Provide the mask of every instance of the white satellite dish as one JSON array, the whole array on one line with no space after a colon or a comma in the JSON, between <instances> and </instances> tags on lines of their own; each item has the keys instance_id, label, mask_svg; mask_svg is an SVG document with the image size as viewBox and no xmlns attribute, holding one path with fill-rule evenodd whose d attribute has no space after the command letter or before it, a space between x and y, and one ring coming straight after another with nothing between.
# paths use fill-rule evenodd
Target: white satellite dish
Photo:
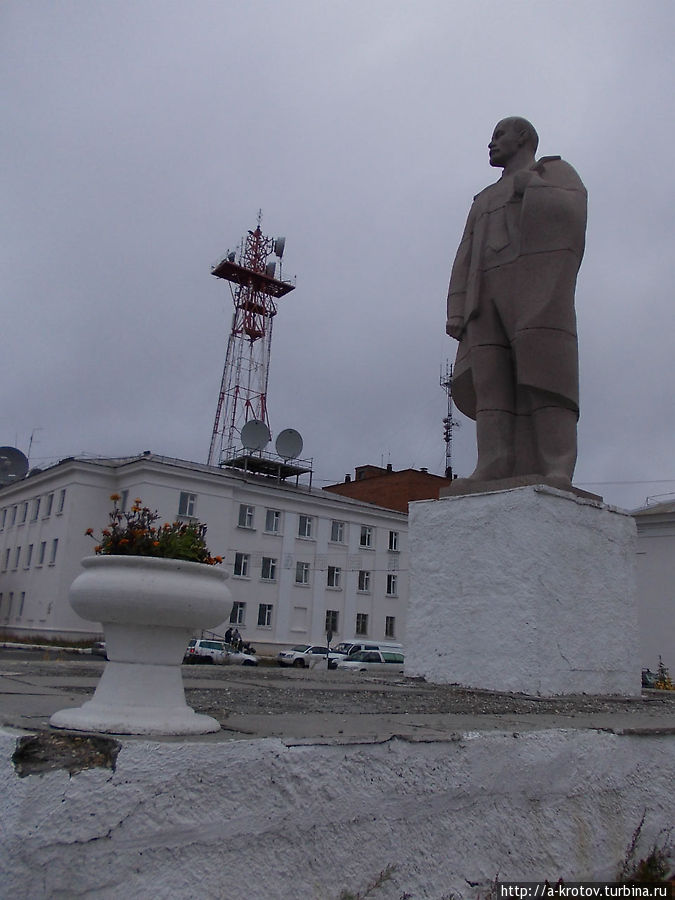
<instances>
[{"instance_id":1,"label":"white satellite dish","mask_svg":"<svg viewBox=\"0 0 675 900\"><path fill-rule=\"evenodd\" d=\"M272 261L267 263L265 270L266 277L274 278L276 269L276 261Z\"/></svg>"},{"instance_id":2,"label":"white satellite dish","mask_svg":"<svg viewBox=\"0 0 675 900\"><path fill-rule=\"evenodd\" d=\"M27 457L16 447L0 447L0 486L5 486L11 484L24 478L27 474L29 465Z\"/></svg>"},{"instance_id":3,"label":"white satellite dish","mask_svg":"<svg viewBox=\"0 0 675 900\"><path fill-rule=\"evenodd\" d=\"M285 245L285 237L277 237L274 244L274 253L280 260L283 256Z\"/></svg>"},{"instance_id":4,"label":"white satellite dish","mask_svg":"<svg viewBox=\"0 0 675 900\"><path fill-rule=\"evenodd\" d=\"M248 450L262 450L269 442L271 438L270 432L266 423L261 420L251 419L242 427L240 435L243 446Z\"/></svg>"},{"instance_id":5,"label":"white satellite dish","mask_svg":"<svg viewBox=\"0 0 675 900\"><path fill-rule=\"evenodd\" d=\"M275 445L278 455L286 460L299 457L303 447L303 440L300 434L296 429L288 428L280 432L276 440Z\"/></svg>"}]
</instances>

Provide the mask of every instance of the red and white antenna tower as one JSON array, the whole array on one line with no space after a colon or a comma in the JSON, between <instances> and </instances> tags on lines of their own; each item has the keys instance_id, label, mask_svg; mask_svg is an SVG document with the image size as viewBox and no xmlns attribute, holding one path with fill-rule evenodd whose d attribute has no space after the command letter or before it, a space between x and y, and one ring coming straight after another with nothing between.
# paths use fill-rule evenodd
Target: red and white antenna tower
<instances>
[{"instance_id":1,"label":"red and white antenna tower","mask_svg":"<svg viewBox=\"0 0 675 900\"><path fill-rule=\"evenodd\" d=\"M257 228L248 232L241 244L238 261L233 250L211 271L214 276L229 281L234 305L234 310L208 458L208 465L219 465L225 456L237 452L242 427L250 420L262 421L268 428L267 391L273 319L277 312L276 300L293 290L295 285L281 279L281 263L285 242L284 238L271 239L262 234L260 225L262 216L259 212ZM278 261L279 278L275 278Z\"/></svg>"}]
</instances>

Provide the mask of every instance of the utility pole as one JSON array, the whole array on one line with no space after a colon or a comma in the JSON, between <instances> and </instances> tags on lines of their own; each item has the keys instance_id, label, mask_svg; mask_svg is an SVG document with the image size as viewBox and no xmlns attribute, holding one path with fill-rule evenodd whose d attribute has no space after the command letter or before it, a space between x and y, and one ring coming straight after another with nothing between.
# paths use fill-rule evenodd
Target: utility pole
<instances>
[{"instance_id":1,"label":"utility pole","mask_svg":"<svg viewBox=\"0 0 675 900\"><path fill-rule=\"evenodd\" d=\"M445 372L441 366L440 385L445 391L447 395L447 415L443 418L444 434L444 439L446 447L445 454L445 477L451 479L455 477L453 473L453 428L459 427L459 423L454 417L454 407L452 397L452 383L453 367L446 359L445 368Z\"/></svg>"}]
</instances>

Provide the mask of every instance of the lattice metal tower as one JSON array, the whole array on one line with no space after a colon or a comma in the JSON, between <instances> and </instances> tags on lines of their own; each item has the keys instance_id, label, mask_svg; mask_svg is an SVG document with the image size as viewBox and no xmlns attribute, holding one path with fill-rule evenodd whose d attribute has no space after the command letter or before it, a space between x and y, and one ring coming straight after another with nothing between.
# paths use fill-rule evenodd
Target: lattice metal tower
<instances>
[{"instance_id":1,"label":"lattice metal tower","mask_svg":"<svg viewBox=\"0 0 675 900\"><path fill-rule=\"evenodd\" d=\"M453 428L458 427L459 423L454 417L454 409L452 397L452 386L453 366L446 360L445 369L445 373L441 367L440 381L440 385L445 391L447 395L447 416L443 418L444 434L444 438L446 446L445 459L445 474L446 478L453 479Z\"/></svg>"},{"instance_id":2,"label":"lattice metal tower","mask_svg":"<svg viewBox=\"0 0 675 900\"><path fill-rule=\"evenodd\" d=\"M208 458L208 465L219 465L225 457L237 452L241 430L248 420L257 419L269 426L267 406L267 392L273 319L277 312L277 300L294 289L295 285L281 279L281 261L285 242L284 238L271 239L262 234L260 213L256 229L247 233L240 246L238 262L236 252L232 251L212 270L212 274L229 282L234 305L234 309ZM279 272L276 279L277 259Z\"/></svg>"}]
</instances>

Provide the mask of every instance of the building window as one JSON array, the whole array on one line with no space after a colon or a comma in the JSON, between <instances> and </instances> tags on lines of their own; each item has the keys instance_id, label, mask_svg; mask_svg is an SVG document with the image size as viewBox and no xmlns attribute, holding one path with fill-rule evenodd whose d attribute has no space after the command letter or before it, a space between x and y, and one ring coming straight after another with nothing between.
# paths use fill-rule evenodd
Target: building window
<instances>
[{"instance_id":1,"label":"building window","mask_svg":"<svg viewBox=\"0 0 675 900\"><path fill-rule=\"evenodd\" d=\"M280 533L281 529L281 511L273 509L266 509L265 530L266 532L276 534Z\"/></svg>"},{"instance_id":2,"label":"building window","mask_svg":"<svg viewBox=\"0 0 675 900\"><path fill-rule=\"evenodd\" d=\"M120 496L119 507L122 511L126 511L128 506L128 502L129 490L128 489L120 491Z\"/></svg>"},{"instance_id":3,"label":"building window","mask_svg":"<svg viewBox=\"0 0 675 900\"><path fill-rule=\"evenodd\" d=\"M20 545L16 547L15 552L14 564L13 568L16 569L18 568L21 552L21 547Z\"/></svg>"},{"instance_id":4,"label":"building window","mask_svg":"<svg viewBox=\"0 0 675 900\"><path fill-rule=\"evenodd\" d=\"M298 536L302 538L311 538L313 529L313 516L301 515L300 514L299 519Z\"/></svg>"},{"instance_id":5,"label":"building window","mask_svg":"<svg viewBox=\"0 0 675 900\"><path fill-rule=\"evenodd\" d=\"M234 601L230 617L230 624L241 625L245 625L245 615L246 603L244 602Z\"/></svg>"},{"instance_id":6,"label":"building window","mask_svg":"<svg viewBox=\"0 0 675 900\"><path fill-rule=\"evenodd\" d=\"M248 577L250 556L246 553L239 553L235 553L234 567L233 574L238 577Z\"/></svg>"},{"instance_id":7,"label":"building window","mask_svg":"<svg viewBox=\"0 0 675 900\"><path fill-rule=\"evenodd\" d=\"M310 584L310 562L296 562L296 569L295 580L296 584L306 585Z\"/></svg>"},{"instance_id":8,"label":"building window","mask_svg":"<svg viewBox=\"0 0 675 900\"><path fill-rule=\"evenodd\" d=\"M356 635L368 635L368 614L361 613L357 613L356 618Z\"/></svg>"},{"instance_id":9,"label":"building window","mask_svg":"<svg viewBox=\"0 0 675 900\"><path fill-rule=\"evenodd\" d=\"M266 581L276 581L276 574L277 560L274 558L266 557L262 557L261 574L261 578Z\"/></svg>"},{"instance_id":10,"label":"building window","mask_svg":"<svg viewBox=\"0 0 675 900\"><path fill-rule=\"evenodd\" d=\"M387 583L386 592L387 596L397 596L397 575L393 573L387 573Z\"/></svg>"},{"instance_id":11,"label":"building window","mask_svg":"<svg viewBox=\"0 0 675 900\"><path fill-rule=\"evenodd\" d=\"M339 611L335 610L326 610L325 623L325 634L332 633L334 636L338 631L339 615Z\"/></svg>"},{"instance_id":12,"label":"building window","mask_svg":"<svg viewBox=\"0 0 675 900\"><path fill-rule=\"evenodd\" d=\"M342 521L337 521L333 520L331 524L331 541L337 543L344 543L345 539L345 523Z\"/></svg>"},{"instance_id":13,"label":"building window","mask_svg":"<svg viewBox=\"0 0 675 900\"><path fill-rule=\"evenodd\" d=\"M47 542L43 540L40 544L40 548L38 558L38 565L42 565L44 563L46 552L46 546Z\"/></svg>"},{"instance_id":14,"label":"building window","mask_svg":"<svg viewBox=\"0 0 675 900\"><path fill-rule=\"evenodd\" d=\"M389 542L388 547L389 551L399 551L399 531L389 531Z\"/></svg>"},{"instance_id":15,"label":"building window","mask_svg":"<svg viewBox=\"0 0 675 900\"><path fill-rule=\"evenodd\" d=\"M31 513L31 521L35 521L38 519L40 507L41 499L42 498L38 497L33 500L33 505Z\"/></svg>"},{"instance_id":16,"label":"building window","mask_svg":"<svg viewBox=\"0 0 675 900\"><path fill-rule=\"evenodd\" d=\"M341 568L336 566L328 566L327 573L327 587L337 589L341 587Z\"/></svg>"},{"instance_id":17,"label":"building window","mask_svg":"<svg viewBox=\"0 0 675 900\"><path fill-rule=\"evenodd\" d=\"M44 515L44 518L48 518L51 514L53 506L54 497L54 493L50 493L46 499L46 507Z\"/></svg>"},{"instance_id":18,"label":"building window","mask_svg":"<svg viewBox=\"0 0 675 900\"><path fill-rule=\"evenodd\" d=\"M10 526L14 525L16 520L17 511L17 507L16 505L12 507L10 517Z\"/></svg>"},{"instance_id":19,"label":"building window","mask_svg":"<svg viewBox=\"0 0 675 900\"><path fill-rule=\"evenodd\" d=\"M4 529L5 524L7 515L7 508L3 508L0 514L0 530Z\"/></svg>"},{"instance_id":20,"label":"building window","mask_svg":"<svg viewBox=\"0 0 675 900\"><path fill-rule=\"evenodd\" d=\"M258 609L258 621L257 623L258 627L270 628L272 625L272 618L273 604L260 603Z\"/></svg>"},{"instance_id":21,"label":"building window","mask_svg":"<svg viewBox=\"0 0 675 900\"><path fill-rule=\"evenodd\" d=\"M362 525L360 533L360 548L366 548L371 549L373 546L373 528L369 526Z\"/></svg>"},{"instance_id":22,"label":"building window","mask_svg":"<svg viewBox=\"0 0 675 900\"><path fill-rule=\"evenodd\" d=\"M385 616L385 637L390 638L396 638L395 621L396 621L394 616Z\"/></svg>"},{"instance_id":23,"label":"building window","mask_svg":"<svg viewBox=\"0 0 675 900\"><path fill-rule=\"evenodd\" d=\"M24 501L21 506L21 512L20 517L19 524L23 524L26 522L28 509L28 502Z\"/></svg>"},{"instance_id":24,"label":"building window","mask_svg":"<svg viewBox=\"0 0 675 900\"><path fill-rule=\"evenodd\" d=\"M4 558L3 567L3 571L7 571L9 565L10 551L11 553L10 548L6 548Z\"/></svg>"},{"instance_id":25,"label":"building window","mask_svg":"<svg viewBox=\"0 0 675 900\"><path fill-rule=\"evenodd\" d=\"M53 565L55 562L58 546L58 539L56 538L52 540L50 559L49 565Z\"/></svg>"},{"instance_id":26,"label":"building window","mask_svg":"<svg viewBox=\"0 0 675 900\"><path fill-rule=\"evenodd\" d=\"M370 589L370 578L371 574L370 571L364 570L360 570L358 574L358 592L368 592Z\"/></svg>"},{"instance_id":27,"label":"building window","mask_svg":"<svg viewBox=\"0 0 675 900\"><path fill-rule=\"evenodd\" d=\"M254 507L246 504L240 504L239 508L238 525L240 528L253 529L254 525Z\"/></svg>"},{"instance_id":28,"label":"building window","mask_svg":"<svg viewBox=\"0 0 675 900\"><path fill-rule=\"evenodd\" d=\"M58 504L57 513L59 514L63 513L65 506L66 490L65 488L60 491Z\"/></svg>"},{"instance_id":29,"label":"building window","mask_svg":"<svg viewBox=\"0 0 675 900\"><path fill-rule=\"evenodd\" d=\"M25 599L25 592L22 591L20 595L20 603L18 613L18 618L21 618L23 614Z\"/></svg>"},{"instance_id":30,"label":"building window","mask_svg":"<svg viewBox=\"0 0 675 900\"><path fill-rule=\"evenodd\" d=\"M33 550L33 544L29 544L27 548L26 559L24 565L26 569L30 568L32 558Z\"/></svg>"},{"instance_id":31,"label":"building window","mask_svg":"<svg viewBox=\"0 0 675 900\"><path fill-rule=\"evenodd\" d=\"M194 517L196 507L197 495L186 492L180 492L179 502L178 515L188 517Z\"/></svg>"}]
</instances>

